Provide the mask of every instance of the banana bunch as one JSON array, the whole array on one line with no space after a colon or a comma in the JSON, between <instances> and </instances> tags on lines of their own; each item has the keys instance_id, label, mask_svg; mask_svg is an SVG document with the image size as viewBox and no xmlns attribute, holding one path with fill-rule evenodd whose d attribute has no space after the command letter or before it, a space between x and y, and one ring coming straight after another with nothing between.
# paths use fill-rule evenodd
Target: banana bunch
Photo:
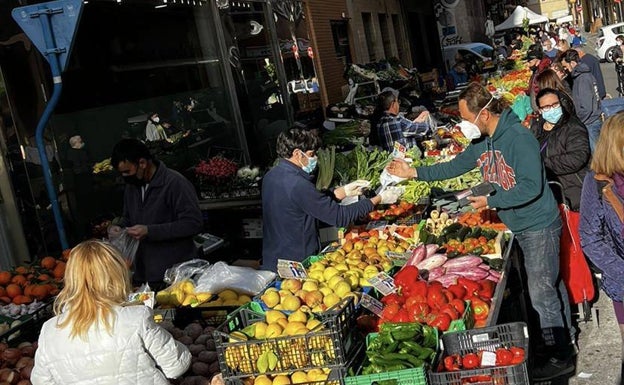
<instances>
[{"instance_id":1,"label":"banana bunch","mask_svg":"<svg viewBox=\"0 0 624 385\"><path fill-rule=\"evenodd\" d=\"M93 174L96 174L104 172L112 171L113 169L112 165L111 164L111 158L107 158L100 162L96 163L93 167Z\"/></svg>"}]
</instances>

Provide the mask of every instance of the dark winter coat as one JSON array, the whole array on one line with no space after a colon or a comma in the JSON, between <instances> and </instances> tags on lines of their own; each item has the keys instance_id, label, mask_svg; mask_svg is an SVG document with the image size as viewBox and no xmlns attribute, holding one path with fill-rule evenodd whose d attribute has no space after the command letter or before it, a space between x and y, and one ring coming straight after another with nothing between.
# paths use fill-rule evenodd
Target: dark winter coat
<instances>
[{"instance_id":1,"label":"dark winter coat","mask_svg":"<svg viewBox=\"0 0 624 385\"><path fill-rule=\"evenodd\" d=\"M162 282L165 270L175 264L194 258L198 253L193 241L193 236L201 232L203 228L203 218L199 207L197 195L194 187L186 178L176 171L169 169L161 162L156 162L157 169L146 190L144 199L142 199L142 188L128 183L125 188L124 199L124 217L126 226L141 225L146 225L148 229L147 237L140 242L136 255L133 280L137 282Z\"/></svg>"},{"instance_id":2,"label":"dark winter coat","mask_svg":"<svg viewBox=\"0 0 624 385\"><path fill-rule=\"evenodd\" d=\"M572 98L574 102L578 118L587 126L599 120L601 116L600 99L598 93L598 89L596 81L589 68L586 64L581 62L576 65L571 74L573 81Z\"/></svg>"},{"instance_id":3,"label":"dark winter coat","mask_svg":"<svg viewBox=\"0 0 624 385\"><path fill-rule=\"evenodd\" d=\"M600 60L596 56L589 54L585 53L580 59L580 61L588 66L592 74L596 80L596 84L598 89L598 93L601 100L606 96L606 90L603 76L602 71L600 65Z\"/></svg>"},{"instance_id":4,"label":"dark winter coat","mask_svg":"<svg viewBox=\"0 0 624 385\"><path fill-rule=\"evenodd\" d=\"M561 184L568 204L573 211L578 211L580 206L580 199L583 181L587 173L590 156L590 150L587 129L575 115L568 115L564 113L560 121L555 125L551 131L546 131L542 128L545 122L541 116L533 121L531 130L539 142L548 181L555 181ZM554 189L556 194L560 199L560 192Z\"/></svg>"}]
</instances>

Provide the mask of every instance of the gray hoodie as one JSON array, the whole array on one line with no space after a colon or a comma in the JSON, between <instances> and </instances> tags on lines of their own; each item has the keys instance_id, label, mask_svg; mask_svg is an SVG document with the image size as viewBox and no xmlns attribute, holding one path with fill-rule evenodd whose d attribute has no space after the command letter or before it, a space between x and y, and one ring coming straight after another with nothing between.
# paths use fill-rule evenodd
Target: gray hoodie
<instances>
[{"instance_id":1,"label":"gray hoodie","mask_svg":"<svg viewBox=\"0 0 624 385\"><path fill-rule=\"evenodd\" d=\"M598 95L598 89L596 80L592 74L590 69L585 63L579 62L573 70L571 74L573 81L572 97L578 118L583 122L586 126L595 122L600 118L601 114L600 99Z\"/></svg>"}]
</instances>

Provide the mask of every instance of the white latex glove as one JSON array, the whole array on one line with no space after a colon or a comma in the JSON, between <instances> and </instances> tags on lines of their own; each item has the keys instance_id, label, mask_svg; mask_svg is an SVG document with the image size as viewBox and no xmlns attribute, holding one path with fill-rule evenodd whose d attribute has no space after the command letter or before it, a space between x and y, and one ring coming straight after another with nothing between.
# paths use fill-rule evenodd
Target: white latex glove
<instances>
[{"instance_id":1,"label":"white latex glove","mask_svg":"<svg viewBox=\"0 0 624 385\"><path fill-rule=\"evenodd\" d=\"M394 204L400 197L403 194L404 190L402 187L390 186L380 193L381 199L381 204Z\"/></svg>"},{"instance_id":2,"label":"white latex glove","mask_svg":"<svg viewBox=\"0 0 624 385\"><path fill-rule=\"evenodd\" d=\"M370 182L365 180L356 180L356 181L349 183L344 186L345 195L348 197L357 196L362 194L362 190L367 187L370 186Z\"/></svg>"}]
</instances>

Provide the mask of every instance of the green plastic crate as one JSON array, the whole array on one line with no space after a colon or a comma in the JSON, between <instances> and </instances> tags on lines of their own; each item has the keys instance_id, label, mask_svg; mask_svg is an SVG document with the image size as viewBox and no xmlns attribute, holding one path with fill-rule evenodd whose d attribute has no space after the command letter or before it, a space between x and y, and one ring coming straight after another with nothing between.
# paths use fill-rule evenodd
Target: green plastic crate
<instances>
[{"instance_id":1,"label":"green plastic crate","mask_svg":"<svg viewBox=\"0 0 624 385\"><path fill-rule=\"evenodd\" d=\"M472 310L470 301L465 301L465 310L463 314L461 319L451 321L448 331L446 332L452 332L463 331L471 329L474 327L474 316Z\"/></svg>"},{"instance_id":2,"label":"green plastic crate","mask_svg":"<svg viewBox=\"0 0 624 385\"><path fill-rule=\"evenodd\" d=\"M344 381L345 385L427 385L427 379L424 367L418 367L420 368L415 368L389 372L357 376L349 377L345 377Z\"/></svg>"}]
</instances>

